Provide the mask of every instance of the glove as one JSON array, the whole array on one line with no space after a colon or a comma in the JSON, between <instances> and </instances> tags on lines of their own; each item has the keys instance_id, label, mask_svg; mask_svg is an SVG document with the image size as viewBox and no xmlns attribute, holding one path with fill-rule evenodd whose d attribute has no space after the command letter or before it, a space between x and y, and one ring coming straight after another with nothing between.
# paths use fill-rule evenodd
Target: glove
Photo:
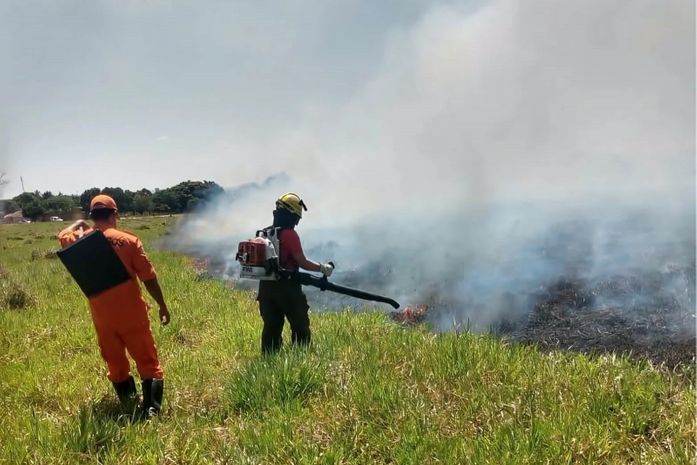
<instances>
[{"instance_id":1,"label":"glove","mask_svg":"<svg viewBox=\"0 0 697 465\"><path fill-rule=\"evenodd\" d=\"M320 264L320 271L324 276L329 277L330 277L335 267L333 262L329 262L325 264Z\"/></svg>"}]
</instances>

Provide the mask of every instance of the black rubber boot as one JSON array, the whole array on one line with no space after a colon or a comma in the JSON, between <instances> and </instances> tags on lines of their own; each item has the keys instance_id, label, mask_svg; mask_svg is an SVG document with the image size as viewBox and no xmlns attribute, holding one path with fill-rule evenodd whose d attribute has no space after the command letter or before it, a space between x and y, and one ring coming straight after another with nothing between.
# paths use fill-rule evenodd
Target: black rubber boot
<instances>
[{"instance_id":1,"label":"black rubber boot","mask_svg":"<svg viewBox=\"0 0 697 465\"><path fill-rule=\"evenodd\" d=\"M144 414L147 419L160 414L163 397L164 380L160 379L147 379L142 381L143 399L143 408Z\"/></svg>"},{"instance_id":2,"label":"black rubber boot","mask_svg":"<svg viewBox=\"0 0 697 465\"><path fill-rule=\"evenodd\" d=\"M129 378L123 381L116 383L112 383L113 385L121 405L128 409L133 409L137 404L138 400L136 386L133 376L129 376Z\"/></svg>"}]
</instances>

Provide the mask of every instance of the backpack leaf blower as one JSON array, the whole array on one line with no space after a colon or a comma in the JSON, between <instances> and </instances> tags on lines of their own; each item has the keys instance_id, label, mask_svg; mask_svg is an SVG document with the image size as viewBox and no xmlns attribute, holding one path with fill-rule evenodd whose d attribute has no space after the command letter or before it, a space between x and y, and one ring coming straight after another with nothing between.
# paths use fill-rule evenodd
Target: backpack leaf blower
<instances>
[{"instance_id":1,"label":"backpack leaf blower","mask_svg":"<svg viewBox=\"0 0 697 465\"><path fill-rule=\"evenodd\" d=\"M291 279L301 284L318 288L322 291L329 291L365 300L386 303L397 309L401 306L393 299L383 296L329 282L326 276L318 277L305 272L285 270L280 267L278 258L280 249L280 244L278 238L279 228L270 227L256 232L255 238L240 242L238 248L236 259L241 265L240 277L245 279L270 280Z\"/></svg>"}]
</instances>

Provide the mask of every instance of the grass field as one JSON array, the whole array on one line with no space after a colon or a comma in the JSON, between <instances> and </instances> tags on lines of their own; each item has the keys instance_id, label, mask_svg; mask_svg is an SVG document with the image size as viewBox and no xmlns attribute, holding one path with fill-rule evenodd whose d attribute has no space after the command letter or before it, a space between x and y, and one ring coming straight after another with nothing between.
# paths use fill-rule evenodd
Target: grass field
<instances>
[{"instance_id":1,"label":"grass field","mask_svg":"<svg viewBox=\"0 0 697 465\"><path fill-rule=\"evenodd\" d=\"M100 359L86 301L53 253L58 246L54 236L61 224L0 225L0 463L64 464L91 463L127 464L312 464L572 464L695 464L695 392L691 367L671 371L610 356L595 358L561 352L542 354L533 347L508 344L483 334L432 334L425 328L403 328L392 323L381 313L340 313L312 314L314 345L306 350L288 348L276 356L263 359L259 354L260 321L253 294L232 290L216 280L198 280L187 258L175 253L155 250L156 239L175 223L175 217L124 220L120 226L141 236L156 266L174 320L163 329L151 318L166 378L164 414L151 422L133 421L120 410Z\"/></svg>"}]
</instances>

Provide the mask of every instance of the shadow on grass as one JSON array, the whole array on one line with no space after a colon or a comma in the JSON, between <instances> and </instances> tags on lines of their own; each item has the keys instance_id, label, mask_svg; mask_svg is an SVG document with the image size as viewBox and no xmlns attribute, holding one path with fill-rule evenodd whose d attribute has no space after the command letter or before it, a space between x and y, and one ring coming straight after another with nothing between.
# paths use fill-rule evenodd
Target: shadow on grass
<instances>
[{"instance_id":1,"label":"shadow on grass","mask_svg":"<svg viewBox=\"0 0 697 465\"><path fill-rule=\"evenodd\" d=\"M68 423L63 426L62 435L67 449L80 454L84 454L101 458L114 450L122 447L124 442L124 436L122 428L132 424L146 421L138 406L128 409L121 405L118 400L110 396L105 396L95 402L81 406L79 412Z\"/></svg>"},{"instance_id":2,"label":"shadow on grass","mask_svg":"<svg viewBox=\"0 0 697 465\"><path fill-rule=\"evenodd\" d=\"M131 407L122 406L120 402L115 398L111 396L105 396L86 407L92 416L104 420L109 420L117 423L121 426L126 426L130 424L147 421L138 403L135 404Z\"/></svg>"}]
</instances>

